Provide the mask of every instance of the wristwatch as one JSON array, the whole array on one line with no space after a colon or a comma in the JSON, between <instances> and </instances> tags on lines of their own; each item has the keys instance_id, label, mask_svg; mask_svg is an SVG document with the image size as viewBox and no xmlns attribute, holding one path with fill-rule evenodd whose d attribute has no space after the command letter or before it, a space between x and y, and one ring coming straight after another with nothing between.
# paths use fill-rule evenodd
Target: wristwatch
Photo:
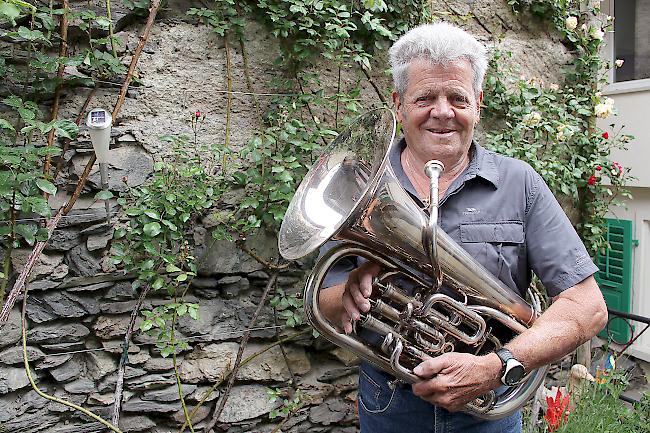
<instances>
[{"instance_id":1,"label":"wristwatch","mask_svg":"<svg viewBox=\"0 0 650 433\"><path fill-rule=\"evenodd\" d=\"M525 368L514 356L507 348L501 348L495 352L502 362L501 381L505 386L514 386L520 383L525 375Z\"/></svg>"}]
</instances>

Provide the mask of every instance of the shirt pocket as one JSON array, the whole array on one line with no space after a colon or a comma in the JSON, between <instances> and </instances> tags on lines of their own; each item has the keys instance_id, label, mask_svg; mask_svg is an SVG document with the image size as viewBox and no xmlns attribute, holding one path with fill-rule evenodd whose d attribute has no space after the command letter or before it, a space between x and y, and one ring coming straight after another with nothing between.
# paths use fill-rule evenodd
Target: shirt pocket
<instances>
[{"instance_id":1,"label":"shirt pocket","mask_svg":"<svg viewBox=\"0 0 650 433\"><path fill-rule=\"evenodd\" d=\"M522 221L504 221L502 222L486 222L466 223L460 224L460 234L461 246L490 272L513 290L518 290L515 277L519 271L518 266L524 246L525 236Z\"/></svg>"}]
</instances>

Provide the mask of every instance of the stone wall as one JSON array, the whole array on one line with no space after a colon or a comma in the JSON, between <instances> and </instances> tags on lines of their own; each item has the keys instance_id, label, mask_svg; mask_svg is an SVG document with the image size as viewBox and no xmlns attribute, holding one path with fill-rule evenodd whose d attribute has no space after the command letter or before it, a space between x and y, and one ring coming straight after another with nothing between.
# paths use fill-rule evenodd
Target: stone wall
<instances>
[{"instance_id":1,"label":"stone wall","mask_svg":"<svg viewBox=\"0 0 650 433\"><path fill-rule=\"evenodd\" d=\"M105 220L104 204L91 199L99 188L99 174L95 170L81 199L67 217L63 218L31 276L29 287L27 346L35 380L45 392L87 407L110 420L122 340L138 295L128 279L114 269L108 259L113 230L120 217ZM158 136L171 133L189 133L188 117L198 109L207 116L201 134L206 143L224 141L226 96L225 47L221 37L185 18L186 4L172 2L157 20L138 67L141 86L131 89L113 131L110 189L116 193L146 182L156 158L166 150ZM293 379L307 402L281 429L286 432L355 432L356 375L355 358L321 340L306 336L280 347L276 346L243 367L214 430L234 432L271 432L280 419L270 420L268 414L279 405L268 398L267 388L286 390ZM207 247L208 227L196 226L195 239L206 258L186 300L200 304L199 321L182 319L176 330L190 345L178 358L180 377L189 411L233 364L239 341L254 312L269 276L261 264L225 240ZM503 48L512 50L525 75L542 77L548 82L556 81L557 65L568 60L566 49L539 24L512 13L504 2L458 0L432 3L433 10L460 23L492 46L499 37ZM22 433L106 432L105 427L62 405L44 400L33 391L23 370L20 343L20 309L16 306L7 325L0 332L0 424L7 432ZM130 432L176 432L183 420L171 359L161 357L151 338L136 331L129 351L121 428ZM272 91L269 82L282 73L273 62L279 52L277 41L258 24L248 22L245 39L256 92ZM67 200L92 151L87 131L83 131L65 155L65 174L58 180L59 194L50 201L54 210ZM253 136L255 112L251 95L234 94L231 141L236 149ZM253 353L293 331L277 328L270 307L265 307L243 357ZM126 62L135 46L141 24L130 22L119 10L114 12ZM280 275L277 285L290 292L301 290L308 263ZM64 96L61 117L74 118L90 89L78 89ZM91 105L112 109L119 89L103 82ZM273 234L247 240L262 257L278 257ZM239 49L230 47L233 63L233 90L247 92ZM202 431L221 395L217 390L198 411L194 430ZM390 89L383 59L378 59L373 76L380 86ZM366 108L380 103L369 83L364 80L362 96ZM22 249L12 253L13 270L20 270L30 250ZM325 86L334 82L335 70L324 63L320 69ZM343 75L344 87L355 82L359 73L350 71ZM165 300L154 295L145 301L146 306L157 306ZM111 213L118 216L119 207L112 202ZM70 68L66 73L80 73Z\"/></svg>"}]
</instances>

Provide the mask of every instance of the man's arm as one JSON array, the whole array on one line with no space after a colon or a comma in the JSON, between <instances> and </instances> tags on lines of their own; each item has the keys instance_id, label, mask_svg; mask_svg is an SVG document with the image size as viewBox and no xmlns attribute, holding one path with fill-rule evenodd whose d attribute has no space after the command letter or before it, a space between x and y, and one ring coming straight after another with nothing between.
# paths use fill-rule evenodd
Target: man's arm
<instances>
[{"instance_id":1,"label":"man's arm","mask_svg":"<svg viewBox=\"0 0 650 433\"><path fill-rule=\"evenodd\" d=\"M370 304L368 300L372 292L372 283L374 278L378 275L381 270L380 266L372 262L366 262L350 272L345 283L326 288L320 290L319 295L319 307L327 319L333 324L347 334L352 333L352 322L359 319L361 312L368 312L370 309Z\"/></svg>"},{"instance_id":2,"label":"man's arm","mask_svg":"<svg viewBox=\"0 0 650 433\"><path fill-rule=\"evenodd\" d=\"M522 364L530 371L560 358L591 338L606 325L607 317L607 309L599 288L593 277L591 276L556 296L553 303L535 322L533 326L505 345ZM500 378L501 362L495 353L479 357L463 353L449 353L425 361L413 370L424 380L413 385L413 392L425 400L453 411L461 410L465 403L501 385Z\"/></svg>"}]
</instances>

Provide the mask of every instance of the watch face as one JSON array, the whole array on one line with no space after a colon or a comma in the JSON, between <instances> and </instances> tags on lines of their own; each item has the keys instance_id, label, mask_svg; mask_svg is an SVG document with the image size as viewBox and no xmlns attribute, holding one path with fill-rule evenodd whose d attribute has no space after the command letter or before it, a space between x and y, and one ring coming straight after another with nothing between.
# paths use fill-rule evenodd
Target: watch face
<instances>
[{"instance_id":1,"label":"watch face","mask_svg":"<svg viewBox=\"0 0 650 433\"><path fill-rule=\"evenodd\" d=\"M525 371L523 365L517 364L509 368L508 368L504 376L504 381L506 385L512 386L518 384L524 376Z\"/></svg>"}]
</instances>

